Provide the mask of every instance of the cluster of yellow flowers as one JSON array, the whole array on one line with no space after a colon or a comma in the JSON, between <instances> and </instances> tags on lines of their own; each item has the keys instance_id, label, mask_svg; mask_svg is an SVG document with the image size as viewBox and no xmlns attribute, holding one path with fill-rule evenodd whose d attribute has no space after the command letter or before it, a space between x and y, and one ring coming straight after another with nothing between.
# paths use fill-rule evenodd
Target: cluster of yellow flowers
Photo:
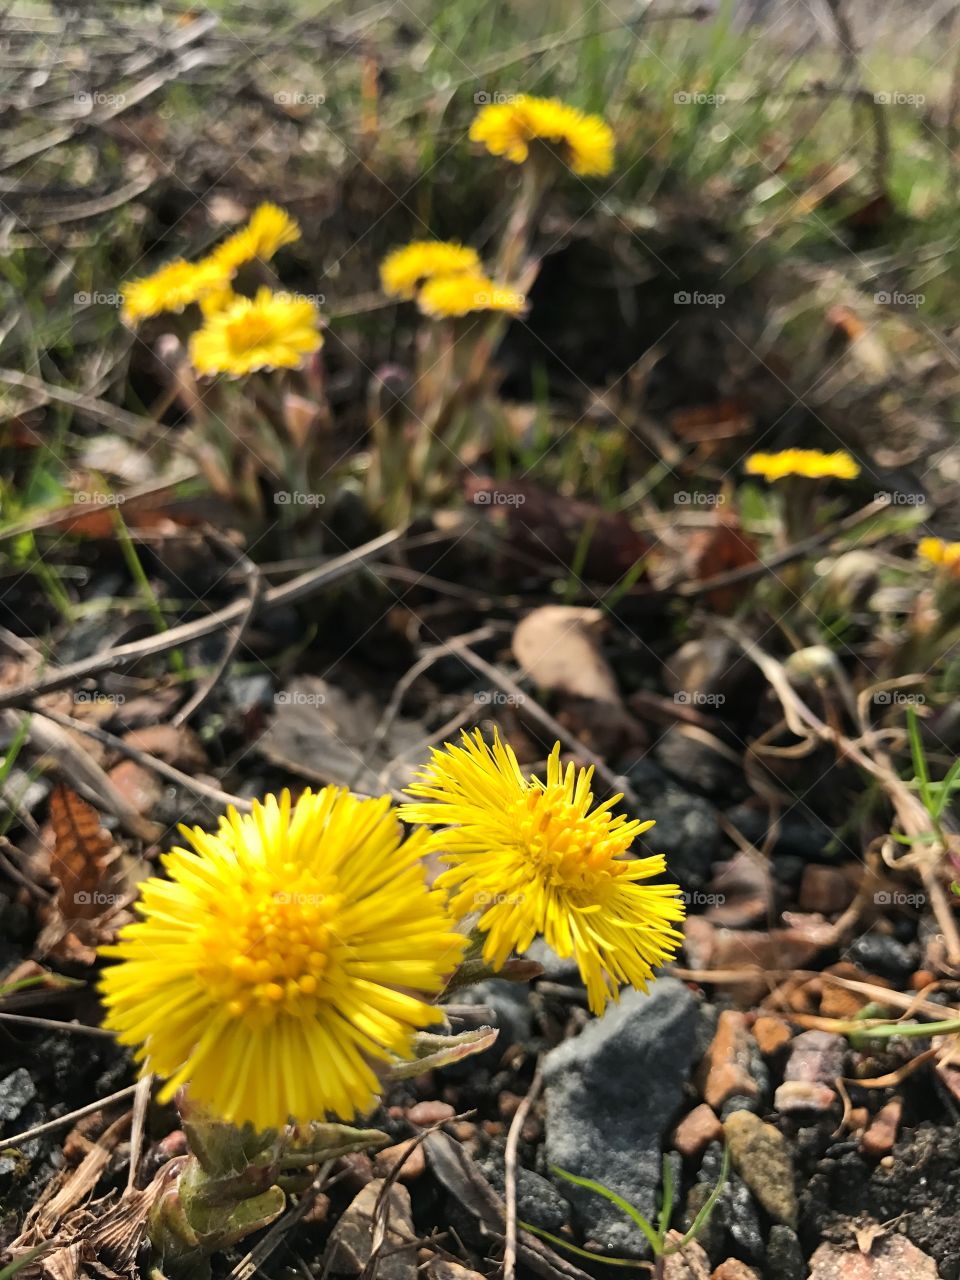
<instances>
[{"instance_id":1,"label":"cluster of yellow flowers","mask_svg":"<svg viewBox=\"0 0 960 1280\"><path fill-rule=\"evenodd\" d=\"M130 326L162 312L180 312L189 305L198 304L205 322L190 338L190 356L196 370L205 375L224 373L239 377L258 369L297 367L305 355L315 351L322 345L319 314L312 301L261 287L253 299L234 292L233 283L238 271L249 262L268 262L282 246L295 242L301 234L298 224L284 210L273 204L260 205L247 225L228 237L208 255L196 263L177 258L150 275L121 285L124 300L122 316Z\"/></svg>"},{"instance_id":2,"label":"cluster of yellow flowers","mask_svg":"<svg viewBox=\"0 0 960 1280\"><path fill-rule=\"evenodd\" d=\"M416 298L422 313L432 317L459 317L475 311L499 311L518 316L524 310L525 300L522 294L486 275L476 250L456 242L418 240L394 250L386 256L380 266L381 285L388 296L404 299Z\"/></svg>"},{"instance_id":3,"label":"cluster of yellow flowers","mask_svg":"<svg viewBox=\"0 0 960 1280\"><path fill-rule=\"evenodd\" d=\"M532 146L541 145L556 155L577 174L583 176L604 176L611 172L614 162L614 137L610 126L598 115L584 113L558 99L516 94L483 107L473 121L469 135L471 140L483 144L490 153L519 164L528 160Z\"/></svg>"},{"instance_id":4,"label":"cluster of yellow flowers","mask_svg":"<svg viewBox=\"0 0 960 1280\"><path fill-rule=\"evenodd\" d=\"M410 1057L415 1030L442 1019L435 1002L469 945L457 920L476 913L485 959L495 969L541 934L560 956L575 956L587 986L590 1007L599 1014L624 982L643 988L679 945L683 907L677 886L641 883L664 870L664 857L626 858L634 837L651 826L611 814L618 797L594 807L589 770L563 769L558 743L550 757L545 781L524 775L512 750L495 736L491 747L479 732L436 752L399 814L388 798L361 798L333 785L292 802L288 791L255 804L250 815L226 814L215 833L180 828L193 849L176 848L163 859L167 876L144 882L136 920L105 953L119 960L101 978L107 1026L136 1051L144 1070L167 1076L162 1099L188 1081L192 1098L229 1122L268 1128L335 1115L346 1119L373 1109L380 1088L375 1066ZM432 888L427 883L423 858L433 852L449 865ZM404 839L400 816L419 828Z\"/></svg>"},{"instance_id":5,"label":"cluster of yellow flowers","mask_svg":"<svg viewBox=\"0 0 960 1280\"><path fill-rule=\"evenodd\" d=\"M834 478L849 480L855 479L860 473L860 466L846 450L827 453L817 450L792 448L773 453L755 453L746 458L745 469L748 474L762 476L771 482L790 476L798 476L815 479Z\"/></svg>"},{"instance_id":6,"label":"cluster of yellow flowers","mask_svg":"<svg viewBox=\"0 0 960 1280\"><path fill-rule=\"evenodd\" d=\"M918 542L917 553L921 558L952 576L960 577L960 542L949 542L937 537L925 537Z\"/></svg>"}]
</instances>

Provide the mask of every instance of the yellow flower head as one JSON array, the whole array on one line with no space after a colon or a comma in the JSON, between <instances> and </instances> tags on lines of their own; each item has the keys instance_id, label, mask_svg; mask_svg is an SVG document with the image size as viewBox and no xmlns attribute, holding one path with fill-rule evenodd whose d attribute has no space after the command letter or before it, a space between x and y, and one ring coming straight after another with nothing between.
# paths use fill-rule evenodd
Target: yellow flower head
<instances>
[{"instance_id":1,"label":"yellow flower head","mask_svg":"<svg viewBox=\"0 0 960 1280\"><path fill-rule=\"evenodd\" d=\"M592 770L562 769L559 742L549 757L545 782L523 776L514 752L496 734L491 748L479 732L463 734L462 745L435 749L431 763L408 792L422 801L400 806L406 821L450 825L432 838L432 845L449 865L436 882L451 893L451 909L462 915L479 910L485 961L500 968L514 949L523 953L540 933L560 957L575 956L587 988L590 1008L598 1014L626 982L645 990L654 968L672 956L683 936L674 926L684 915L677 885L644 885L639 883L665 870L663 855L630 860L624 856L637 836L653 825L610 813L619 796L594 808L590 785Z\"/></svg>"},{"instance_id":2,"label":"yellow flower head","mask_svg":"<svg viewBox=\"0 0 960 1280\"><path fill-rule=\"evenodd\" d=\"M614 161L614 135L609 125L598 115L585 113L557 99L517 95L508 103L496 103L482 107L472 122L469 134L471 141L482 143L489 152L519 164L528 158L531 142L539 140L556 150L575 173L584 176L601 176L611 173Z\"/></svg>"},{"instance_id":3,"label":"yellow flower head","mask_svg":"<svg viewBox=\"0 0 960 1280\"><path fill-rule=\"evenodd\" d=\"M180 828L193 849L176 848L162 859L168 878L149 878L142 886L138 921L121 929L118 942L103 951L120 962L105 969L100 986L107 1013L105 1023L125 1045L135 1045L144 1070L168 1077L160 1097L166 1101L185 1083L192 1098L229 1123L251 1122L258 1130L323 1119L328 1112L347 1120L373 1109L379 1089L374 1063L409 1057L415 1030L442 1017L426 999L438 993L462 956L465 940L453 930L440 893L427 887L421 860L427 841L419 832L406 840L388 797L364 800L332 785L291 803L289 792L267 798L244 817L230 810L215 833Z\"/></svg>"},{"instance_id":4,"label":"yellow flower head","mask_svg":"<svg viewBox=\"0 0 960 1280\"><path fill-rule=\"evenodd\" d=\"M942 539L935 537L925 537L918 542L917 550L918 556L953 576L960 576L960 542L949 543Z\"/></svg>"},{"instance_id":5,"label":"yellow flower head","mask_svg":"<svg viewBox=\"0 0 960 1280\"><path fill-rule=\"evenodd\" d=\"M167 311L180 312L189 304L201 301L210 294L224 288L230 278L220 265L208 259L192 264L183 259L175 259L149 276L125 282L120 286L123 297L122 319L132 326L141 320Z\"/></svg>"},{"instance_id":6,"label":"yellow flower head","mask_svg":"<svg viewBox=\"0 0 960 1280\"><path fill-rule=\"evenodd\" d=\"M448 275L468 271L476 273L481 271L480 260L476 250L456 242L430 241L415 241L390 252L382 261L380 271L382 289L390 296L411 299L420 284L438 275Z\"/></svg>"},{"instance_id":7,"label":"yellow flower head","mask_svg":"<svg viewBox=\"0 0 960 1280\"><path fill-rule=\"evenodd\" d=\"M437 277L426 281L417 296L418 307L426 315L432 317L455 317L478 311L499 311L514 315L521 314L525 308L525 297L521 293L493 280L479 270Z\"/></svg>"},{"instance_id":8,"label":"yellow flower head","mask_svg":"<svg viewBox=\"0 0 960 1280\"><path fill-rule=\"evenodd\" d=\"M280 247L297 241L301 235L299 224L284 210L275 204L265 203L257 208L247 225L231 235L212 252L210 258L231 276L241 265L254 260L269 261Z\"/></svg>"},{"instance_id":9,"label":"yellow flower head","mask_svg":"<svg viewBox=\"0 0 960 1280\"><path fill-rule=\"evenodd\" d=\"M860 473L860 466L848 452L842 451L827 453L818 450L798 449L788 449L773 453L754 453L746 459L745 469L748 474L759 475L772 482L790 476L799 476L816 479L832 477L847 480L855 479Z\"/></svg>"},{"instance_id":10,"label":"yellow flower head","mask_svg":"<svg viewBox=\"0 0 960 1280\"><path fill-rule=\"evenodd\" d=\"M257 369L293 368L300 364L304 356L319 349L322 344L317 308L308 299L273 293L264 285L253 299L238 295L222 309L206 316L204 326L191 336L189 349L192 362L198 373L208 375L223 373L240 377Z\"/></svg>"}]
</instances>

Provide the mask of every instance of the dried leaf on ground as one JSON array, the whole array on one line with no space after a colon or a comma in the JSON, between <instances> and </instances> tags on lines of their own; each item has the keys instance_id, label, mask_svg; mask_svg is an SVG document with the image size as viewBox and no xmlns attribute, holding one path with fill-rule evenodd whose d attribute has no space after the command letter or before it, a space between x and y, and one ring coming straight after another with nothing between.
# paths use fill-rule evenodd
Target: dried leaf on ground
<instances>
[{"instance_id":1,"label":"dried leaf on ground","mask_svg":"<svg viewBox=\"0 0 960 1280\"><path fill-rule=\"evenodd\" d=\"M606 703L619 705L620 699L613 671L600 649L599 638L605 618L599 610L572 606L548 605L535 609L520 620L514 632L512 646L514 655L526 674L539 688Z\"/></svg>"}]
</instances>

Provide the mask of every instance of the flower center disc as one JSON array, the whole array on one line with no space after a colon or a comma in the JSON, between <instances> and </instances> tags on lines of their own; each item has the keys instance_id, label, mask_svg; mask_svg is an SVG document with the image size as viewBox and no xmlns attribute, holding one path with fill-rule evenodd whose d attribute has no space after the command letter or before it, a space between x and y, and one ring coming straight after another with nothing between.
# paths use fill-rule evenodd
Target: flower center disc
<instances>
[{"instance_id":1,"label":"flower center disc","mask_svg":"<svg viewBox=\"0 0 960 1280\"><path fill-rule=\"evenodd\" d=\"M226 1006L230 1013L260 1027L271 1022L282 1012L305 1019L314 1016L328 970L331 944L334 939L331 922L335 920L341 900L330 877L323 879L304 873L290 877L283 889L257 879L240 885L219 908L201 935L198 975L216 1001Z\"/></svg>"},{"instance_id":2,"label":"flower center disc","mask_svg":"<svg viewBox=\"0 0 960 1280\"><path fill-rule=\"evenodd\" d=\"M512 817L516 823L520 840L537 871L549 885L571 891L594 889L598 880L616 876L627 864L614 861L624 850L624 841L609 831L610 818L607 813L583 815L582 808L568 801L563 786L542 788L531 787L512 807Z\"/></svg>"},{"instance_id":3,"label":"flower center disc","mask_svg":"<svg viewBox=\"0 0 960 1280\"><path fill-rule=\"evenodd\" d=\"M244 353L252 351L269 339L272 333L271 322L263 316L255 313L241 316L227 325L227 335L231 349L239 353Z\"/></svg>"}]
</instances>

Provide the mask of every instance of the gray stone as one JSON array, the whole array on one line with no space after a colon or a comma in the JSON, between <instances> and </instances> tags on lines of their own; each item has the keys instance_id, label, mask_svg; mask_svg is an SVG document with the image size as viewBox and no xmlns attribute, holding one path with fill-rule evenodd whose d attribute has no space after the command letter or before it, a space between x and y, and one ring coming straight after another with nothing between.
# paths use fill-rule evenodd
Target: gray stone
<instances>
[{"instance_id":1,"label":"gray stone","mask_svg":"<svg viewBox=\"0 0 960 1280\"><path fill-rule=\"evenodd\" d=\"M456 998L459 1004L488 1006L495 1013L495 1024L500 1032L497 1042L486 1053L500 1058L506 1049L512 1045L526 1043L532 1035L532 1016L529 1003L529 989L527 984L511 982L501 979L490 979L458 992ZM459 1065L469 1073L472 1069L471 1064L483 1059L486 1055L480 1055L446 1068L447 1072Z\"/></svg>"},{"instance_id":2,"label":"gray stone","mask_svg":"<svg viewBox=\"0 0 960 1280\"><path fill-rule=\"evenodd\" d=\"M635 843L637 853L665 853L669 879L678 881L682 890L701 889L709 880L713 864L720 856L721 834L716 811L707 800L682 788L653 763L643 760L630 767L627 776L638 796L637 816L644 821L654 819L656 825Z\"/></svg>"},{"instance_id":3,"label":"gray stone","mask_svg":"<svg viewBox=\"0 0 960 1280\"><path fill-rule=\"evenodd\" d=\"M663 978L654 983L648 996L630 989L623 991L619 1005L610 1005L603 1016L588 1024L578 1037L565 1042L547 1054L543 1070L546 1084L546 1156L549 1164L603 1184L626 1199L648 1218L655 1216L661 1174L662 1142L683 1100L685 1083L695 1057L698 1023L698 1003L690 991L676 979ZM559 1181L587 1235L605 1251L636 1256L644 1253L646 1244L629 1218L601 1196Z\"/></svg>"},{"instance_id":4,"label":"gray stone","mask_svg":"<svg viewBox=\"0 0 960 1280\"><path fill-rule=\"evenodd\" d=\"M517 1165L517 1209L519 1218L541 1228L556 1233L568 1223L571 1212L571 1204L548 1179L533 1171ZM503 1160L491 1158L480 1162L479 1167L493 1187L503 1196L505 1187Z\"/></svg>"},{"instance_id":5,"label":"gray stone","mask_svg":"<svg viewBox=\"0 0 960 1280\"><path fill-rule=\"evenodd\" d=\"M771 1228L767 1241L766 1256L767 1273L779 1280L804 1280L805 1272L804 1259L796 1232L786 1225L774 1224Z\"/></svg>"},{"instance_id":6,"label":"gray stone","mask_svg":"<svg viewBox=\"0 0 960 1280\"><path fill-rule=\"evenodd\" d=\"M372 1253L377 1201L385 1186L384 1179L374 1179L364 1187L340 1217L330 1236L324 1268L335 1274L358 1276L366 1269ZM377 1274L384 1280L417 1280L416 1238L413 1226L409 1191L401 1183L394 1183L387 1193L386 1207L388 1211L384 1245L378 1256Z\"/></svg>"},{"instance_id":7,"label":"gray stone","mask_svg":"<svg viewBox=\"0 0 960 1280\"><path fill-rule=\"evenodd\" d=\"M37 1096L37 1089L28 1069L20 1067L0 1081L0 1123L8 1123L16 1120Z\"/></svg>"}]
</instances>

